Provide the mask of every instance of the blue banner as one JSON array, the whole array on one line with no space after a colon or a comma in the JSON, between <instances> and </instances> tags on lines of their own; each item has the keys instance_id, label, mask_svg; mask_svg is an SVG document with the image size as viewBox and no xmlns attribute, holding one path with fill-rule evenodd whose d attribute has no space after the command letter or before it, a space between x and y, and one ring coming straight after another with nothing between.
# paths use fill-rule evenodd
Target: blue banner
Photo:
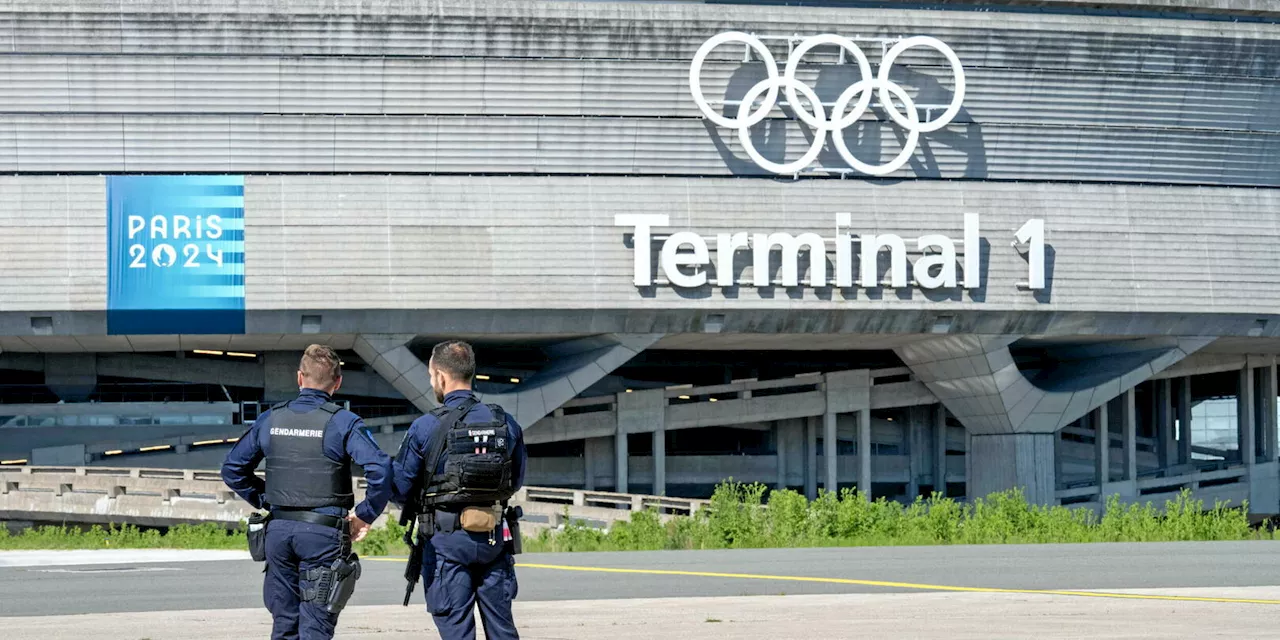
<instances>
[{"instance_id":1,"label":"blue banner","mask_svg":"<svg viewBox=\"0 0 1280 640\"><path fill-rule=\"evenodd\" d=\"M108 334L244 334L244 176L194 175L189 176L107 176L108 284Z\"/></svg>"}]
</instances>

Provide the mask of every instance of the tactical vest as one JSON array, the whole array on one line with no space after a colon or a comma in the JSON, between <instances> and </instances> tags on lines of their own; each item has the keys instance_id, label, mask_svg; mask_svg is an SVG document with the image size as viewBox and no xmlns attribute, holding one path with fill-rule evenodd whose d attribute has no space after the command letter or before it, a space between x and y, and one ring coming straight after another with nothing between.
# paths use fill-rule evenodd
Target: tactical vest
<instances>
[{"instance_id":1,"label":"tactical vest","mask_svg":"<svg viewBox=\"0 0 1280 640\"><path fill-rule=\"evenodd\" d=\"M514 437L503 410L497 405L487 405L493 413L493 421L466 423L463 419L478 402L473 398L456 408L439 407L431 412L441 422L425 449L424 468L432 473L423 485L420 505L424 507L446 507L479 506L508 500L514 493L513 463Z\"/></svg>"},{"instance_id":2,"label":"tactical vest","mask_svg":"<svg viewBox=\"0 0 1280 640\"><path fill-rule=\"evenodd\" d=\"M347 463L332 460L324 454L324 440L331 418L341 407L329 401L318 409L303 413L294 412L284 402L273 406L268 421L269 438L266 457L266 500L272 507L310 508L333 506L350 509L355 505L351 473Z\"/></svg>"}]
</instances>

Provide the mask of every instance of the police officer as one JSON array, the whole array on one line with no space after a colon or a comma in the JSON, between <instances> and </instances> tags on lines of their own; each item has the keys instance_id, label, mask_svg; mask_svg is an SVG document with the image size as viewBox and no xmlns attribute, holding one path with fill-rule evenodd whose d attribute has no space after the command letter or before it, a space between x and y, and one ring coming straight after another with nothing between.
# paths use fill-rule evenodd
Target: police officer
<instances>
[{"instance_id":1,"label":"police officer","mask_svg":"<svg viewBox=\"0 0 1280 640\"><path fill-rule=\"evenodd\" d=\"M360 569L350 561L350 543L363 538L390 498L391 459L377 446L360 418L330 401L342 383L339 356L328 346L312 345L305 350L297 374L300 396L263 413L230 452L222 468L222 480L251 506L271 510L265 539L267 568L264 584L264 604L273 616L273 640L326 640L332 637L344 599L334 607L327 593L342 586L347 597ZM364 501L355 506L350 464L352 460L363 468L368 487ZM265 482L253 473L264 457L268 463Z\"/></svg>"},{"instance_id":2,"label":"police officer","mask_svg":"<svg viewBox=\"0 0 1280 640\"><path fill-rule=\"evenodd\" d=\"M451 341L434 346L428 369L436 399L443 406L412 423L393 465L395 501L402 504L417 498L434 532L424 549L423 576L428 608L443 640L473 640L476 636L473 610L477 603L488 640L518 639L512 611L517 585L511 546L504 543L503 502L523 484L526 456L521 427L499 407L479 403L471 388L476 369L473 349L465 342ZM463 485L467 476L484 485L484 470L503 469L486 489ZM438 461L433 470L430 459L433 453Z\"/></svg>"}]
</instances>

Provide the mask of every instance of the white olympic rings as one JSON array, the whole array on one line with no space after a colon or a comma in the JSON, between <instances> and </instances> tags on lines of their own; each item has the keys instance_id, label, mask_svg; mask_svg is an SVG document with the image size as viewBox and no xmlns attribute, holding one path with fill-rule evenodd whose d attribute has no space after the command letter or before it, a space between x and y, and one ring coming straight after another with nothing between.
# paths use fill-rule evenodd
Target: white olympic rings
<instances>
[{"instance_id":1,"label":"white olympic rings","mask_svg":"<svg viewBox=\"0 0 1280 640\"><path fill-rule=\"evenodd\" d=\"M916 36L897 41L883 56L878 73L873 76L870 63L862 50L850 39L834 34L823 34L803 39L791 52L782 75L772 54L759 38L743 32L725 32L710 38L698 49L691 63L689 80L692 97L704 116L718 126L737 130L745 151L758 166L776 174L795 174L816 160L825 145L827 133L831 134L836 152L854 169L867 175L882 176L899 170L914 153L920 134L936 131L950 123L960 111L965 92L965 76L963 66L953 50L940 40L927 36ZM748 89L731 118L716 112L705 98L701 86L701 71L706 58L717 46L732 42L745 44L764 62L767 77ZM923 122L914 103L903 87L889 79L893 63L907 50L918 45L938 50L949 62L955 80L952 101L940 117ZM766 119L777 103L779 89L783 90L788 104L799 119L814 130L813 143L801 158L783 165L762 157L751 140L750 129ZM843 130L863 117L871 105L873 90L878 92L879 101L894 123L908 131L908 137L900 153L888 163L870 166L854 157L844 140ZM862 78L844 91L833 106L829 118L815 91L795 77L803 55L820 45L835 45L851 56L858 67ZM902 103L906 114L895 108L892 97ZM802 105L800 95L810 103L812 112ZM757 100L761 100L760 108L751 110Z\"/></svg>"}]
</instances>

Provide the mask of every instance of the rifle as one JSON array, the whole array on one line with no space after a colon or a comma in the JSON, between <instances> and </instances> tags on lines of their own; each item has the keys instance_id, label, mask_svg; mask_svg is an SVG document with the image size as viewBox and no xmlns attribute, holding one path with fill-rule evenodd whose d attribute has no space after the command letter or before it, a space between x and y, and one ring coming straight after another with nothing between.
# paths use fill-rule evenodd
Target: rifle
<instances>
[{"instance_id":1,"label":"rifle","mask_svg":"<svg viewBox=\"0 0 1280 640\"><path fill-rule=\"evenodd\" d=\"M423 567L424 547L432 534L422 532L417 526L419 518L410 511L417 511L407 505L400 518L403 525L406 513L414 516L409 520L403 540L410 549L410 553L404 576L407 583L403 605L407 607L421 575ZM433 523L428 523L433 528Z\"/></svg>"}]
</instances>

